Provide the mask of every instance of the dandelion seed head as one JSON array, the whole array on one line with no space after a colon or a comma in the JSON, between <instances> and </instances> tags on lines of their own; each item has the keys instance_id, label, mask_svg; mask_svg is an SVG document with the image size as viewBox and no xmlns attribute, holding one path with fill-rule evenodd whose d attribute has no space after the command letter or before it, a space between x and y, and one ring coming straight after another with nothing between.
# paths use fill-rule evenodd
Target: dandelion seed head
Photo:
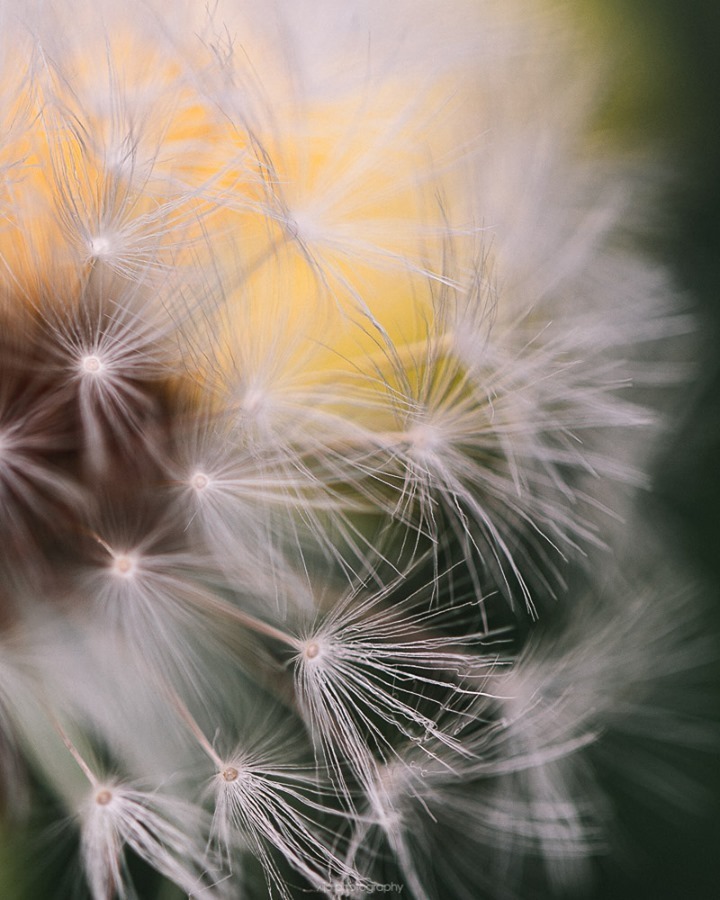
<instances>
[{"instance_id":1,"label":"dandelion seed head","mask_svg":"<svg viewBox=\"0 0 720 900\"><path fill-rule=\"evenodd\" d=\"M26 534L53 548L47 575L74 534L94 535L103 552L58 572L63 594L89 603L59 603L52 669L60 715L133 782L98 776L88 764L80 817L82 858L93 900L135 898L127 850L194 896L206 881L214 895L240 855L254 855L272 896L290 900L285 864L320 891L362 882L391 852L413 897L428 900L423 867L432 831L468 839L467 861L480 873L482 844L507 851L506 872L524 850L561 861L589 852L592 798L575 800L586 774L579 753L628 704L625 684L639 665L614 647L626 621L602 606L613 632L583 624L555 649L542 631L536 658L505 637L522 595L534 616L534 593L563 596L566 557L605 540L598 524L607 477L621 479L617 453L594 433L643 421L615 395L628 382L625 359L653 302L642 277L623 287L625 174L609 160L599 167L585 130L584 89L545 43L492 2L439 5L427 0L387 5L373 1L299 0L294 4L218 2L177 17L169 0L142 0L131 17L110 0L97 0L97 24L78 30L73 11L32 3L33 64L0 111L0 189L4 306L19 298L35 310L10 351L10 377L0 380L0 539L35 565ZM213 814L173 775L190 769L168 707L181 714L210 762ZM244 703L257 700L264 720L272 698L291 726L256 736ZM0 776L3 770L6 682L0 670ZM226 757L214 750L224 735L242 733L243 745ZM186 694L203 716L200 725L183 706ZM72 648L75 690L62 662ZM22 355L37 326L44 342ZM0 617L7 590L2 547ZM513 601L498 612L493 592ZM517 645L532 626L522 616ZM181 494L177 512L168 485Z\"/></svg>"}]
</instances>

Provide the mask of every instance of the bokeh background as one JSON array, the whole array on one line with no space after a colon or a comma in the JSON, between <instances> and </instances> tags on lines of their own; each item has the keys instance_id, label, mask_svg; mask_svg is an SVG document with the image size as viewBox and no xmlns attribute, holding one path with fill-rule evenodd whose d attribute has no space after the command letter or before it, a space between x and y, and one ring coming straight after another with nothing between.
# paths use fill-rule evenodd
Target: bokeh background
<instances>
[{"instance_id":1,"label":"bokeh background","mask_svg":"<svg viewBox=\"0 0 720 900\"><path fill-rule=\"evenodd\" d=\"M661 535L669 557L707 606L703 613L707 635L714 635L715 660L697 672L697 695L687 701L705 704L716 727L720 727L720 420L720 3L716 0L597 0L587 14L597 17L615 51L612 97L607 112L620 123L631 146L649 148L665 175L657 230L650 239L649 251L669 269L681 301L695 313L698 324L692 349L696 370L690 381L677 393L672 412L672 434L656 459L654 491L643 500L644 513ZM720 894L720 743L703 751L679 745L676 752L678 794L687 786L688 798L698 784L703 802L692 811L646 804L626 785L618 785L621 819L628 837L626 859L606 866L593 896L599 900L618 898L712 900Z\"/></svg>"}]
</instances>

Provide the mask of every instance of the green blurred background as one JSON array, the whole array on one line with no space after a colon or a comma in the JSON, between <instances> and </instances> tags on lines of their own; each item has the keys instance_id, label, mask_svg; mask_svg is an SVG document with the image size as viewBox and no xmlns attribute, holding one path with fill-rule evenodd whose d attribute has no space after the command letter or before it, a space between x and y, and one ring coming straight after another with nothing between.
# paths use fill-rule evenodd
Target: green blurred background
<instances>
[{"instance_id":1,"label":"green blurred background","mask_svg":"<svg viewBox=\"0 0 720 900\"><path fill-rule=\"evenodd\" d=\"M610 114L621 120L631 145L654 148L667 173L662 205L664 220L650 247L658 262L669 267L680 295L700 323L693 355L698 365L696 377L683 390L675 405L673 436L656 463L655 492L645 500L646 511L693 580L690 588L706 598L705 624L717 651L714 662L698 674L699 689L720 730L720 0L598 0L588 4L588 16L597 16L617 54ZM606 867L593 897L601 900L619 898L710 900L720 897L720 751L679 748L676 755L681 768L676 787L682 794L685 776L701 786L704 802L694 813L672 808L660 809L638 803L631 790L621 789L621 820L627 832L627 858Z\"/></svg>"}]
</instances>

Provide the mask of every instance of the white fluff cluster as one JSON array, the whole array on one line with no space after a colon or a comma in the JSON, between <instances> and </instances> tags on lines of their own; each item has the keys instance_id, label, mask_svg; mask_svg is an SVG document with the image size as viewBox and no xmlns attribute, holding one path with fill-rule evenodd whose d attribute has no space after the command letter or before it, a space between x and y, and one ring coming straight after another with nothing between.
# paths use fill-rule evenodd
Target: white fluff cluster
<instances>
[{"instance_id":1,"label":"white fluff cluster","mask_svg":"<svg viewBox=\"0 0 720 900\"><path fill-rule=\"evenodd\" d=\"M94 900L154 896L154 883L136 857L192 897L291 897L308 890L363 895L392 882L413 898L538 896L578 883L590 858L606 845L609 814L586 750L649 702L648 659L673 647L658 599L618 602L567 590L568 573L612 567L613 522L642 476L652 418L630 391L639 345L672 335L679 325L666 311L663 279L637 254L628 224L643 197L594 124L593 56L564 13L531 1L222 0L218 3L1 1L0 122L0 756L9 814L25 815L19 784L27 772L26 801L49 792L74 816L87 889ZM560 609L570 624L534 635L535 621Z\"/></svg>"}]
</instances>

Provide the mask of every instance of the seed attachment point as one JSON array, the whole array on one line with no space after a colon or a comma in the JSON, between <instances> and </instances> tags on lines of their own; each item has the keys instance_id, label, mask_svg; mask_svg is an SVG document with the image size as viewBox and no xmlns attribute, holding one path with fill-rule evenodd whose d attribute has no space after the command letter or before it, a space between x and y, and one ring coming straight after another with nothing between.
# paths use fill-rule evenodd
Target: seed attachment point
<instances>
[{"instance_id":1,"label":"seed attachment point","mask_svg":"<svg viewBox=\"0 0 720 900\"><path fill-rule=\"evenodd\" d=\"M210 485L210 477L203 472L199 471L193 474L190 479L190 485L195 491L202 492Z\"/></svg>"},{"instance_id":2,"label":"seed attachment point","mask_svg":"<svg viewBox=\"0 0 720 900\"><path fill-rule=\"evenodd\" d=\"M113 796L111 791L107 789L100 789L95 795L95 803L100 806L107 806L112 800Z\"/></svg>"},{"instance_id":3,"label":"seed attachment point","mask_svg":"<svg viewBox=\"0 0 720 900\"><path fill-rule=\"evenodd\" d=\"M314 640L306 642L304 649L304 655L308 660L316 659L320 654L321 648L318 642Z\"/></svg>"},{"instance_id":4,"label":"seed attachment point","mask_svg":"<svg viewBox=\"0 0 720 900\"><path fill-rule=\"evenodd\" d=\"M113 245L111 239L105 235L96 235L88 240L87 244L90 257L95 260L108 258L113 252Z\"/></svg>"},{"instance_id":5,"label":"seed attachment point","mask_svg":"<svg viewBox=\"0 0 720 900\"><path fill-rule=\"evenodd\" d=\"M135 558L128 554L120 554L114 557L112 565L112 569L115 574L125 577L130 577L135 571L137 564Z\"/></svg>"},{"instance_id":6,"label":"seed attachment point","mask_svg":"<svg viewBox=\"0 0 720 900\"><path fill-rule=\"evenodd\" d=\"M96 375L103 369L103 364L101 359L96 355L90 354L83 357L80 364L83 374Z\"/></svg>"}]
</instances>

